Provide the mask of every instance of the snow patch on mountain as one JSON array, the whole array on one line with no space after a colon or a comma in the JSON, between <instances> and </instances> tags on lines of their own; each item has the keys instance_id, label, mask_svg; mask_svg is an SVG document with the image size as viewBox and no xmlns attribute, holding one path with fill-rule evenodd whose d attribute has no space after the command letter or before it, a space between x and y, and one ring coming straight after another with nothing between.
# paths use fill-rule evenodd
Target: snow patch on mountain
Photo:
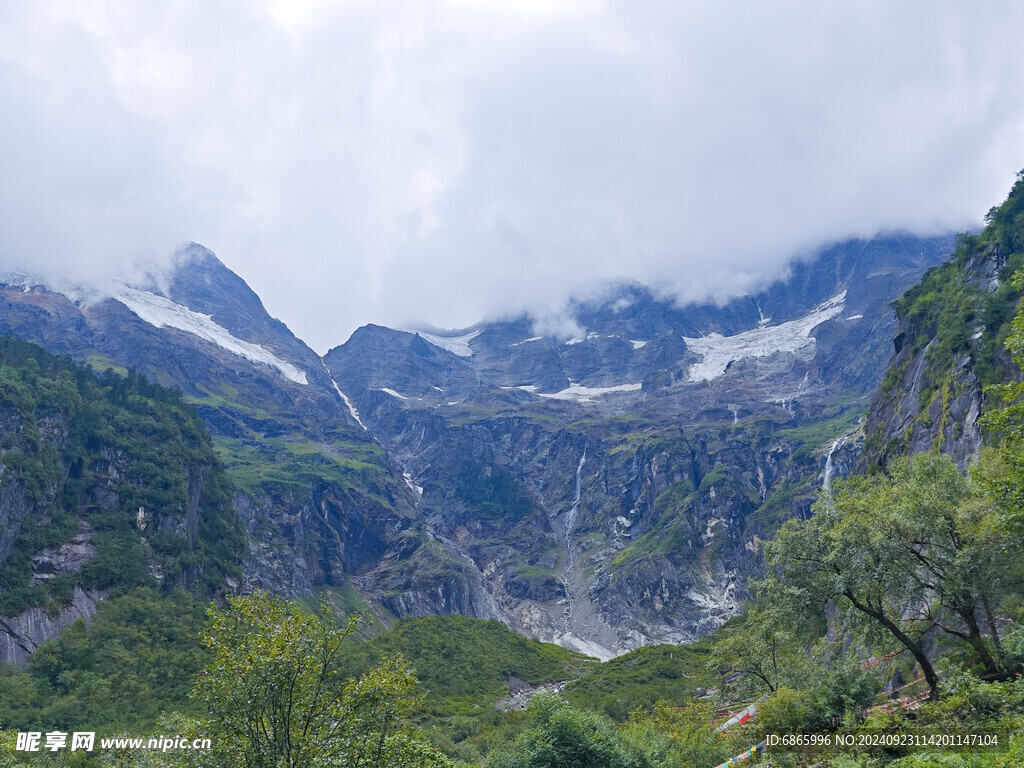
<instances>
[{"instance_id":1,"label":"snow patch on mountain","mask_svg":"<svg viewBox=\"0 0 1024 768\"><path fill-rule=\"evenodd\" d=\"M332 377L332 383L336 391L343 401L350 413L350 414L364 431L368 431L368 429L363 422L357 409L353 403L334 381Z\"/></svg>"},{"instance_id":2,"label":"snow patch on mountain","mask_svg":"<svg viewBox=\"0 0 1024 768\"><path fill-rule=\"evenodd\" d=\"M262 346L239 339L212 320L212 316L195 312L166 298L149 292L123 286L114 293L114 297L144 321L156 327L169 327L192 334L233 354L255 363L270 366L291 381L304 385L308 383L305 373L295 366L281 359Z\"/></svg>"},{"instance_id":3,"label":"snow patch on mountain","mask_svg":"<svg viewBox=\"0 0 1024 768\"><path fill-rule=\"evenodd\" d=\"M570 382L570 387L555 393L535 393L539 396L550 399L567 400L574 400L581 403L593 402L594 398L609 394L639 391L642 387L642 383L632 383L606 387L590 387ZM535 392L537 388L531 385L517 387L523 390Z\"/></svg>"},{"instance_id":4,"label":"snow patch on mountain","mask_svg":"<svg viewBox=\"0 0 1024 768\"><path fill-rule=\"evenodd\" d=\"M517 389L526 391L530 393L536 393L538 387L535 385L527 385L513 386L500 386L499 388L503 390L513 390Z\"/></svg>"},{"instance_id":5,"label":"snow patch on mountain","mask_svg":"<svg viewBox=\"0 0 1024 768\"><path fill-rule=\"evenodd\" d=\"M482 332L478 330L461 336L453 337L447 337L439 336L418 331L409 331L412 333L417 333L425 340L431 344L461 357L472 357L473 351L468 343Z\"/></svg>"},{"instance_id":6,"label":"snow patch on mountain","mask_svg":"<svg viewBox=\"0 0 1024 768\"><path fill-rule=\"evenodd\" d=\"M844 307L846 294L845 290L818 306L804 317L775 326L760 327L728 337L715 333L699 338L683 338L689 349L703 356L703 360L690 366L689 377L690 382L709 381L723 375L731 362L747 358L767 357L778 352L794 353L816 344L810 333L817 326L841 313Z\"/></svg>"},{"instance_id":7,"label":"snow patch on mountain","mask_svg":"<svg viewBox=\"0 0 1024 768\"><path fill-rule=\"evenodd\" d=\"M423 487L414 483L411 473L403 472L403 478L407 486L421 498L423 495Z\"/></svg>"},{"instance_id":8,"label":"snow patch on mountain","mask_svg":"<svg viewBox=\"0 0 1024 768\"><path fill-rule=\"evenodd\" d=\"M343 391L342 391L330 372L325 363L321 362L336 392L349 410L350 414L364 431L369 431L365 424L364 424L356 407Z\"/></svg>"},{"instance_id":9,"label":"snow patch on mountain","mask_svg":"<svg viewBox=\"0 0 1024 768\"><path fill-rule=\"evenodd\" d=\"M515 347L528 343L543 340L543 336L536 336L512 343L508 346Z\"/></svg>"},{"instance_id":10,"label":"snow patch on mountain","mask_svg":"<svg viewBox=\"0 0 1024 768\"><path fill-rule=\"evenodd\" d=\"M385 387L378 390L381 391L391 396L399 399L408 401L414 399L407 396L403 395L392 389Z\"/></svg>"},{"instance_id":11,"label":"snow patch on mountain","mask_svg":"<svg viewBox=\"0 0 1024 768\"><path fill-rule=\"evenodd\" d=\"M634 350L638 350L642 348L649 343L645 340L629 340Z\"/></svg>"}]
</instances>

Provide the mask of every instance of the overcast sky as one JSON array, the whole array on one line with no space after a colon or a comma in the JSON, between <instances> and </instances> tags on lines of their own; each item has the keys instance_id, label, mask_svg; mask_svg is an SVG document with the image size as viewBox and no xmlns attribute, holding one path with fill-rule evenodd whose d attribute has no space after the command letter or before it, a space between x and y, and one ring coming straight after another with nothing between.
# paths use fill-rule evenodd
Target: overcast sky
<instances>
[{"instance_id":1,"label":"overcast sky","mask_svg":"<svg viewBox=\"0 0 1024 768\"><path fill-rule=\"evenodd\" d=\"M970 227L1005 196L1024 159L1024 2L899 2L546 2L542 0L329 2L325 0L108 2L5 0L0 12L0 266L81 279L127 272L133 262L162 263L185 240L206 244L261 295L267 308L321 353L367 321L400 326L419 320L450 328L525 309L552 313L571 295L617 278L635 278L689 299L733 293L781 274L789 260L823 242L897 227L925 233Z\"/></svg>"}]
</instances>

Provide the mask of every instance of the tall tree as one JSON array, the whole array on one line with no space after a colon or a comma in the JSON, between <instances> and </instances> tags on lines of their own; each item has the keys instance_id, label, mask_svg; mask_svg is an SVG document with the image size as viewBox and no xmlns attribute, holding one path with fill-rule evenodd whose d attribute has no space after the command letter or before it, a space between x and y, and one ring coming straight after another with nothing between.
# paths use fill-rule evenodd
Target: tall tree
<instances>
[{"instance_id":1,"label":"tall tree","mask_svg":"<svg viewBox=\"0 0 1024 768\"><path fill-rule=\"evenodd\" d=\"M766 602L751 606L739 619L734 620L718 631L714 655L711 665L721 671L726 670L738 674L760 692L774 693L779 686L806 655L805 646L797 640Z\"/></svg>"},{"instance_id":2,"label":"tall tree","mask_svg":"<svg viewBox=\"0 0 1024 768\"><path fill-rule=\"evenodd\" d=\"M993 509L947 457L932 453L891 461L888 473L854 478L839 484L832 498L817 503L815 516L805 521L789 520L766 550L770 572L764 584L769 599L796 616L819 615L828 601L834 602L840 616L861 616L869 625L892 636L910 652L920 666L934 698L938 695L938 677L924 649L925 637L936 629L966 641L975 660L989 673L1005 671L992 609L1005 588L1005 558L1016 559L1019 553L1004 540L993 520Z\"/></svg>"},{"instance_id":3,"label":"tall tree","mask_svg":"<svg viewBox=\"0 0 1024 768\"><path fill-rule=\"evenodd\" d=\"M315 616L261 592L249 596L233 597L227 610L210 608L211 624L205 638L214 655L197 681L192 695L207 705L219 764L233 768L312 768L343 765L349 768L430 768L451 765L447 759L403 725L403 717L409 709L416 681L401 658L387 659L358 680L338 681L336 664L344 642L357 626L352 621L339 628L325 609Z\"/></svg>"}]
</instances>

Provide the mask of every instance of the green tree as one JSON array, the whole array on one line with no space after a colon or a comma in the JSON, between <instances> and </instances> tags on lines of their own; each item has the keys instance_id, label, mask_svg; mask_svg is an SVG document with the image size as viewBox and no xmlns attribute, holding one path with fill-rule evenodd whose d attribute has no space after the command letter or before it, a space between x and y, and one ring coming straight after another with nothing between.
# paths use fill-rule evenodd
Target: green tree
<instances>
[{"instance_id":1,"label":"green tree","mask_svg":"<svg viewBox=\"0 0 1024 768\"><path fill-rule=\"evenodd\" d=\"M539 694L529 704L530 727L504 749L492 755L488 761L489 768L648 768L651 764L640 749L622 736L609 719L595 713L574 709L553 694Z\"/></svg>"},{"instance_id":2,"label":"green tree","mask_svg":"<svg viewBox=\"0 0 1024 768\"><path fill-rule=\"evenodd\" d=\"M738 673L744 685L751 686L759 693L765 692L772 693L786 680L792 684L792 678L806 658L805 645L796 640L769 603L754 604L741 616L720 629L714 647L714 657L710 664L720 672Z\"/></svg>"},{"instance_id":3,"label":"green tree","mask_svg":"<svg viewBox=\"0 0 1024 768\"><path fill-rule=\"evenodd\" d=\"M325 608L316 616L261 592L248 596L231 598L228 610L210 608L211 623L205 639L214 656L197 680L192 696L207 705L217 759L222 766L253 768L317 768L321 766L423 768L450 765L449 761L406 726L403 718L413 703L416 681L402 658L387 658L358 679L339 680L336 669L343 643L357 627L354 620L338 628Z\"/></svg>"},{"instance_id":4,"label":"green tree","mask_svg":"<svg viewBox=\"0 0 1024 768\"><path fill-rule=\"evenodd\" d=\"M623 731L629 740L638 745L652 765L665 766L709 766L716 765L745 748L746 734L719 733L713 725L714 710L710 702L693 700L686 707L670 707L665 701L659 701L649 713L642 710L633 713Z\"/></svg>"},{"instance_id":5,"label":"green tree","mask_svg":"<svg viewBox=\"0 0 1024 768\"><path fill-rule=\"evenodd\" d=\"M887 474L851 478L839 484L832 498L816 504L816 514L807 521L789 520L766 550L770 573L763 585L769 599L796 617L820 616L829 600L838 608L838 617L868 619L867 627L891 635L910 652L921 668L935 699L938 695L938 677L924 650L925 637L936 629L966 641L974 660L989 674L1005 670L992 608L1007 586L1005 579L1006 561L1019 557L1015 543L1005 541L993 519L993 509L947 457L932 453L892 461Z\"/></svg>"}]
</instances>

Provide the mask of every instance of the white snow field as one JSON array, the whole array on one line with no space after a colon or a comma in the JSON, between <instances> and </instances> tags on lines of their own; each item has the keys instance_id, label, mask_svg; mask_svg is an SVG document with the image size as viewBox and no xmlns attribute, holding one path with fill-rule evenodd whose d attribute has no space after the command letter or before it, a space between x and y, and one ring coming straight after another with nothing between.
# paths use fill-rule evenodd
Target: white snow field
<instances>
[{"instance_id":1,"label":"white snow field","mask_svg":"<svg viewBox=\"0 0 1024 768\"><path fill-rule=\"evenodd\" d=\"M171 327L197 336L233 354L255 363L272 367L287 379L306 386L307 380L305 373L293 365L279 358L262 346L239 339L231 334L228 330L213 321L211 316L197 313L162 296L125 286L115 292L114 297L125 305L140 318L156 327Z\"/></svg>"},{"instance_id":2,"label":"white snow field","mask_svg":"<svg viewBox=\"0 0 1024 768\"><path fill-rule=\"evenodd\" d=\"M593 402L594 398L608 394L640 391L642 383L632 383L607 387L590 387L570 382L570 386L556 393L544 393L536 392L537 396L550 399L569 400L575 400L582 403ZM531 385L518 387L522 389L535 392L537 387Z\"/></svg>"},{"instance_id":3,"label":"white snow field","mask_svg":"<svg viewBox=\"0 0 1024 768\"><path fill-rule=\"evenodd\" d=\"M468 357L472 356L473 352L469 344L472 339L479 335L481 331L478 330L458 337L444 337L430 334L419 331L406 331L410 333L417 333L425 340L433 345L446 350L460 357Z\"/></svg>"},{"instance_id":4,"label":"white snow field","mask_svg":"<svg viewBox=\"0 0 1024 768\"><path fill-rule=\"evenodd\" d=\"M527 343L539 341L543 340L544 336L536 336L534 337L528 338L520 341L514 342L509 345L511 347L516 347Z\"/></svg>"},{"instance_id":5,"label":"white snow field","mask_svg":"<svg viewBox=\"0 0 1024 768\"><path fill-rule=\"evenodd\" d=\"M775 325L760 327L727 337L714 333L698 338L684 338L685 343L692 351L703 356L703 360L690 366L689 377L690 382L709 381L723 375L731 362L747 358L767 357L778 352L794 353L817 343L809 333L820 324L843 312L846 294L845 290L818 306L805 317Z\"/></svg>"}]
</instances>

